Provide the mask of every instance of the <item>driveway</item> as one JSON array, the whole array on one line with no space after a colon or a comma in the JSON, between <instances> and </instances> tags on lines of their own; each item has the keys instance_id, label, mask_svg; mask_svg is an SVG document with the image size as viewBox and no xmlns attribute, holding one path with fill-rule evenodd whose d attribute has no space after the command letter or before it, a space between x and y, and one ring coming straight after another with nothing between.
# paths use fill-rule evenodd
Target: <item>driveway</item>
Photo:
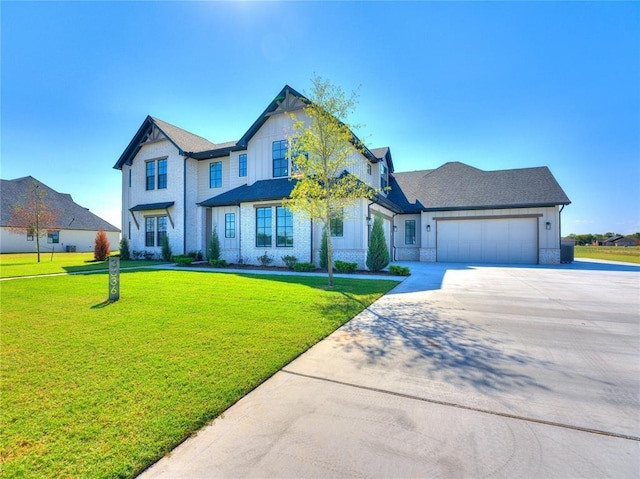
<instances>
[{"instance_id":1,"label":"driveway","mask_svg":"<svg viewBox=\"0 0 640 479\"><path fill-rule=\"evenodd\" d=\"M640 478L640 266L578 260L571 265L512 267L411 263L412 276L335 333L295 360L146 472L141 478L272 477L595 477Z\"/></svg>"}]
</instances>

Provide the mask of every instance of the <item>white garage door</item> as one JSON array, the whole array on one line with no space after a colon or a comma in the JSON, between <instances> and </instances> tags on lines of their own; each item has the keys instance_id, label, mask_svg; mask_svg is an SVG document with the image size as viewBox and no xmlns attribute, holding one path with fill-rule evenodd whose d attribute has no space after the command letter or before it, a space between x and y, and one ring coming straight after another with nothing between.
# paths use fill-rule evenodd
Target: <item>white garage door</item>
<instances>
[{"instance_id":1,"label":"white garage door","mask_svg":"<svg viewBox=\"0 0 640 479\"><path fill-rule=\"evenodd\" d=\"M483 219L447 220L439 221L437 225L437 261L442 262L497 263L516 264L534 264L538 263L537 252L537 218L504 218L502 219Z\"/></svg>"}]
</instances>

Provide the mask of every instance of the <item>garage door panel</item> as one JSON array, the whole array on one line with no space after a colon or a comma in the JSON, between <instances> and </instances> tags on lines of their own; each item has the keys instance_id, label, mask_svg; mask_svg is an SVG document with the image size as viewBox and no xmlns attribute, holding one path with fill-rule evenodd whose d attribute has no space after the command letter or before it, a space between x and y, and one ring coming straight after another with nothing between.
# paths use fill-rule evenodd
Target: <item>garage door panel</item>
<instances>
[{"instance_id":1,"label":"garage door panel","mask_svg":"<svg viewBox=\"0 0 640 479\"><path fill-rule=\"evenodd\" d=\"M461 220L447 220L438 222L437 249L437 260L443 262L468 262L491 263L528 264L537 264L537 218L503 218L501 219Z\"/></svg>"}]
</instances>

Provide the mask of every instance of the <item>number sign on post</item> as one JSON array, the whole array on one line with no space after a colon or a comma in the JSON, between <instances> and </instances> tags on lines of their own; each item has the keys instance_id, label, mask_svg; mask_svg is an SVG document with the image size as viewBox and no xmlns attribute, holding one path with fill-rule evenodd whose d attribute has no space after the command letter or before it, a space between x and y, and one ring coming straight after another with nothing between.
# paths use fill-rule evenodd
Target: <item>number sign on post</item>
<instances>
[{"instance_id":1,"label":"number sign on post","mask_svg":"<svg viewBox=\"0 0 640 479\"><path fill-rule=\"evenodd\" d=\"M109 257L109 301L116 301L119 299L120 281L120 257Z\"/></svg>"}]
</instances>

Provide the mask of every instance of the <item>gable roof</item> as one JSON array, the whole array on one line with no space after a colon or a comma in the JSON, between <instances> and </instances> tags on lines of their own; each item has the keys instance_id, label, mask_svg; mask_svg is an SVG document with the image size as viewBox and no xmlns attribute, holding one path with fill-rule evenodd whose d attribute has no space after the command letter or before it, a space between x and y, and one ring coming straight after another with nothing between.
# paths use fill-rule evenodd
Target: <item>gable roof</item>
<instances>
[{"instance_id":1,"label":"gable roof","mask_svg":"<svg viewBox=\"0 0 640 479\"><path fill-rule=\"evenodd\" d=\"M59 225L46 225L62 229L97 231L101 229L106 231L121 232L118 228L92 213L87 209L75 203L69 194L59 193L31 176L10 180L0 180L2 194L0 200L1 205L0 212L0 226L8 226L15 204L21 202L31 191L35 182L40 191L44 190L46 194L46 203L59 212Z\"/></svg>"},{"instance_id":2,"label":"gable roof","mask_svg":"<svg viewBox=\"0 0 640 479\"><path fill-rule=\"evenodd\" d=\"M213 207L239 205L246 202L252 202L274 200L281 200L289 197L297 181L296 179L282 178L257 181L251 185L243 185L213 197L200 203L198 206Z\"/></svg>"},{"instance_id":3,"label":"gable roof","mask_svg":"<svg viewBox=\"0 0 640 479\"><path fill-rule=\"evenodd\" d=\"M436 169L393 174L388 198L407 212L518 207L568 205L570 201L547 167L540 167L491 171L484 171L459 162L449 162Z\"/></svg>"},{"instance_id":4,"label":"gable roof","mask_svg":"<svg viewBox=\"0 0 640 479\"><path fill-rule=\"evenodd\" d=\"M155 127L176 147L181 155L189 156L194 153L215 149L217 145L204 138L156 118L147 116L129 144L123 152L114 166L115 169L121 169L124 164L131 164L134 158L142 146L150 137Z\"/></svg>"}]
</instances>

